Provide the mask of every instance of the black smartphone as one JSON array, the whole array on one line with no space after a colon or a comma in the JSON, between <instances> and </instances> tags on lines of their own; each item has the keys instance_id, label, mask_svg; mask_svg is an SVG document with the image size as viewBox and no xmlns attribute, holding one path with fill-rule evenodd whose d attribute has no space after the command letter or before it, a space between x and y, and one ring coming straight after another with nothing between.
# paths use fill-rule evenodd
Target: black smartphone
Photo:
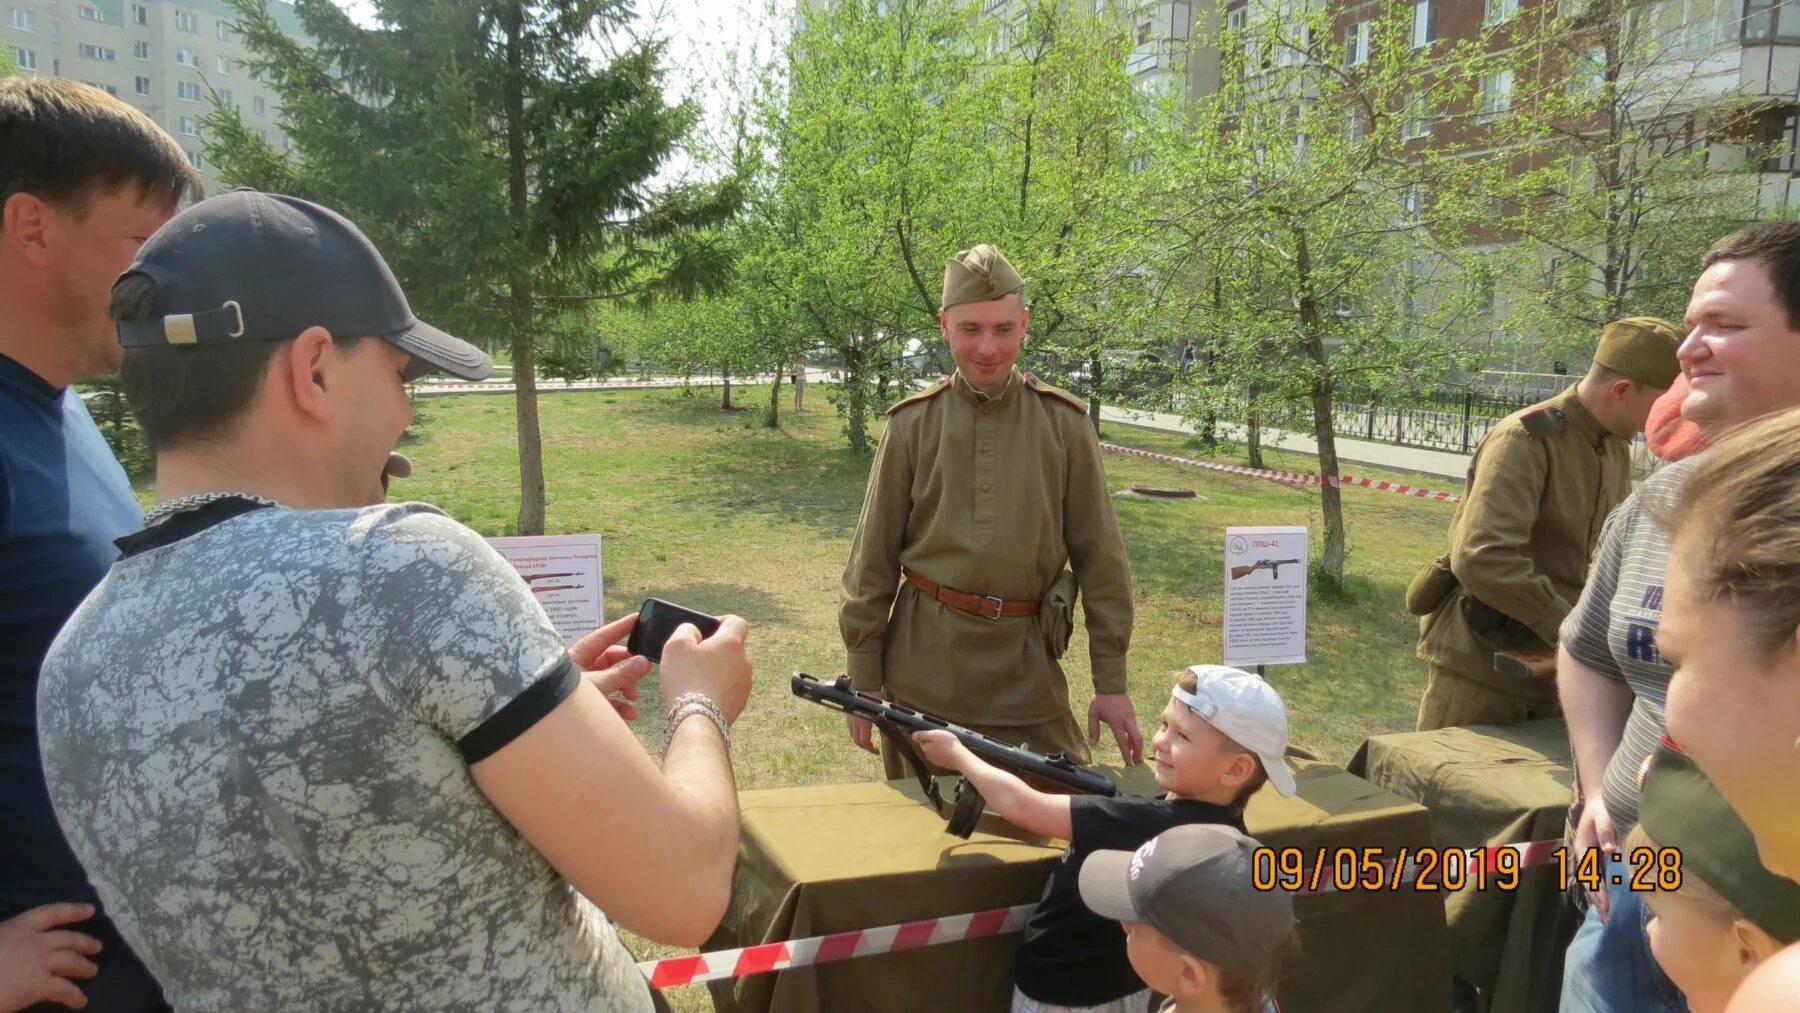
<instances>
[{"instance_id":1,"label":"black smartphone","mask_svg":"<svg viewBox=\"0 0 1800 1013\"><path fill-rule=\"evenodd\" d=\"M627 642L628 652L660 663L663 646L682 623L691 623L697 628L703 639L712 635L720 627L721 619L652 596L644 602Z\"/></svg>"}]
</instances>

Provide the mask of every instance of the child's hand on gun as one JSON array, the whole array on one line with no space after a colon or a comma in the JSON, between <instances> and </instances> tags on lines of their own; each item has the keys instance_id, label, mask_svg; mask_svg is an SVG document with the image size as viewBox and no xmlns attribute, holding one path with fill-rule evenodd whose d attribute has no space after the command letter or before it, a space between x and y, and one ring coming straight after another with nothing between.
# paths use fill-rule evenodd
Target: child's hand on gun
<instances>
[{"instance_id":1,"label":"child's hand on gun","mask_svg":"<svg viewBox=\"0 0 1800 1013\"><path fill-rule=\"evenodd\" d=\"M942 730L927 730L913 733L912 739L927 762L939 768L966 773L968 762L976 758L953 733Z\"/></svg>"}]
</instances>

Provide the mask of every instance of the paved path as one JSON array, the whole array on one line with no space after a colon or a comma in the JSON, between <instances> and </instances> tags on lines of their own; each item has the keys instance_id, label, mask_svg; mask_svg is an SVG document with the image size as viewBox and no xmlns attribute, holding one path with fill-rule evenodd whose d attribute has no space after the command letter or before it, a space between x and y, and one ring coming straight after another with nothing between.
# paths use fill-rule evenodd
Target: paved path
<instances>
[{"instance_id":1,"label":"paved path","mask_svg":"<svg viewBox=\"0 0 1800 1013\"><path fill-rule=\"evenodd\" d=\"M1468 455L1358 440L1339 436L1335 442L1340 462L1349 462L1460 479L1466 479L1469 462ZM1101 406L1102 422L1114 422L1171 432L1193 434L1196 428L1177 415ZM1262 432L1264 449L1293 451L1316 456L1318 444L1310 435L1265 428ZM1244 426L1221 422L1217 428L1225 438L1240 442L1245 439Z\"/></svg>"},{"instance_id":2,"label":"paved path","mask_svg":"<svg viewBox=\"0 0 1800 1013\"><path fill-rule=\"evenodd\" d=\"M1466 478L1469 457L1460 454L1338 437L1337 448L1341 461L1460 479ZM685 381L678 377L579 381L539 380L539 393L617 389L676 389L686 382L696 386L717 387L719 378L709 375ZM1101 421L1133 425L1167 432L1193 434L1196 429L1176 414L1140 411L1102 405ZM416 385L413 393L425 397L477 394L511 394L515 385L499 378L477 383L437 383ZM1266 449L1291 451L1316 456L1316 443L1310 435L1264 428L1263 441ZM1219 432L1228 439L1243 443L1245 436L1244 427L1233 423L1220 423ZM828 370L808 370L810 384L829 384L833 374ZM735 377L732 382L750 385L771 382L771 374Z\"/></svg>"}]
</instances>

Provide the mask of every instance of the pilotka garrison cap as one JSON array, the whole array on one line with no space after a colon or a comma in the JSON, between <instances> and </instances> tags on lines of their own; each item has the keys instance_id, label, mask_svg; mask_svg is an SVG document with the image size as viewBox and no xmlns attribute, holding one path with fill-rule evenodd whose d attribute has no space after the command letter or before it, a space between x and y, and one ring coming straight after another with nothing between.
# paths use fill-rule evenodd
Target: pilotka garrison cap
<instances>
[{"instance_id":1,"label":"pilotka garrison cap","mask_svg":"<svg viewBox=\"0 0 1800 1013\"><path fill-rule=\"evenodd\" d=\"M1024 285L1023 279L1001 252L990 244L981 244L960 252L946 264L942 295L941 309L964 303L996 300L1021 290Z\"/></svg>"},{"instance_id":2,"label":"pilotka garrison cap","mask_svg":"<svg viewBox=\"0 0 1800 1013\"><path fill-rule=\"evenodd\" d=\"M377 337L411 354L408 381L438 369L467 380L485 379L494 364L485 352L416 318L391 270L365 235L342 214L301 199L242 188L200 201L175 216L149 239L120 280L141 274L156 284L165 316L118 323L119 338L124 347L213 345L233 342L290 340L312 326L324 327L335 337Z\"/></svg>"},{"instance_id":3,"label":"pilotka garrison cap","mask_svg":"<svg viewBox=\"0 0 1800 1013\"><path fill-rule=\"evenodd\" d=\"M1664 319L1644 316L1626 318L1607 324L1593 358L1598 363L1627 378L1654 388L1667 389L1681 372L1675 352L1684 336L1676 325Z\"/></svg>"}]
</instances>

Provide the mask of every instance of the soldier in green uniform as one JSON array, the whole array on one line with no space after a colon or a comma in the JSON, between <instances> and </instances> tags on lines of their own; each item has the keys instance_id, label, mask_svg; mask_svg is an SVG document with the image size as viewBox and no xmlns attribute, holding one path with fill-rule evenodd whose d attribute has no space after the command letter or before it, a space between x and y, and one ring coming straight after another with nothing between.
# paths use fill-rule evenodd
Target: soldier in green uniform
<instances>
[{"instance_id":1,"label":"soldier in green uniform","mask_svg":"<svg viewBox=\"0 0 1800 1013\"><path fill-rule=\"evenodd\" d=\"M1556 396L1504 419L1481 441L1471 462L1465 494L1450 523L1450 552L1422 570L1408 591L1407 608L1422 619L1418 656L1430 664L1430 681L1417 714L1419 730L1487 723L1511 723L1560 714L1552 661L1558 628L1580 593L1605 518L1631 492L1630 445L1655 401L1680 372L1674 353L1682 335L1674 323L1638 316L1606 325L1588 375Z\"/></svg>"},{"instance_id":2,"label":"soldier in green uniform","mask_svg":"<svg viewBox=\"0 0 1800 1013\"><path fill-rule=\"evenodd\" d=\"M1133 619L1129 568L1102 467L1097 439L1079 398L1014 369L1029 319L1022 278L997 249L984 244L959 253L946 265L940 321L956 373L893 406L873 465L849 563L842 579L840 625L854 687L1041 752L1061 752L1084 764L1103 724L1111 728L1127 764L1141 760L1142 738L1126 688L1126 659ZM1067 683L1058 659L1068 641L1077 586L1085 612L1094 695L1085 739L1071 712ZM873 753L870 722L850 717L850 737ZM884 760L890 779L909 775L890 750Z\"/></svg>"}]
</instances>

